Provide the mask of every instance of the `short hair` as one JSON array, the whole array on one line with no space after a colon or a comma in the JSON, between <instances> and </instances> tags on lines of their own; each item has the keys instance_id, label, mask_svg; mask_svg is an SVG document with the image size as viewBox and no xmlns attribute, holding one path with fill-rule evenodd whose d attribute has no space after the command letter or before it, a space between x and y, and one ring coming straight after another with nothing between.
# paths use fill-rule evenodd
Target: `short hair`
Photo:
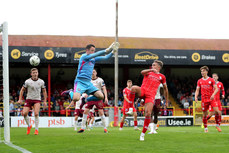
<instances>
[{"instance_id":1,"label":"short hair","mask_svg":"<svg viewBox=\"0 0 229 153\"><path fill-rule=\"evenodd\" d=\"M209 68L206 66L202 66L200 69L200 70L205 69L207 71L209 71Z\"/></svg>"},{"instance_id":2,"label":"short hair","mask_svg":"<svg viewBox=\"0 0 229 153\"><path fill-rule=\"evenodd\" d=\"M96 46L92 44L88 44L86 47L86 51L88 48L88 50L92 47L96 48L94 47Z\"/></svg>"},{"instance_id":3,"label":"short hair","mask_svg":"<svg viewBox=\"0 0 229 153\"><path fill-rule=\"evenodd\" d=\"M213 75L217 75L218 77L218 74L216 73L211 74Z\"/></svg>"},{"instance_id":4,"label":"short hair","mask_svg":"<svg viewBox=\"0 0 229 153\"><path fill-rule=\"evenodd\" d=\"M38 71L38 69L37 68L33 68L29 71L31 72L34 71Z\"/></svg>"},{"instance_id":5,"label":"short hair","mask_svg":"<svg viewBox=\"0 0 229 153\"><path fill-rule=\"evenodd\" d=\"M130 82L132 83L132 80L127 80L127 83Z\"/></svg>"},{"instance_id":6,"label":"short hair","mask_svg":"<svg viewBox=\"0 0 229 153\"><path fill-rule=\"evenodd\" d=\"M163 62L159 60L154 60L154 62L156 62L160 67L161 69L163 66Z\"/></svg>"}]
</instances>

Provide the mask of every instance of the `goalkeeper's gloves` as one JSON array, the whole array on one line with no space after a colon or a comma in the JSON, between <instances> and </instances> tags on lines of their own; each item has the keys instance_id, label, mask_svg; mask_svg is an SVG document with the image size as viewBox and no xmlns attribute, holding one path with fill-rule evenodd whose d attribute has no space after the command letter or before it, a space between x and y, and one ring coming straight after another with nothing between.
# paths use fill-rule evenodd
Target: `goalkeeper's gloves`
<instances>
[{"instance_id":1,"label":"goalkeeper's gloves","mask_svg":"<svg viewBox=\"0 0 229 153\"><path fill-rule=\"evenodd\" d=\"M114 54L118 51L115 49L113 49L112 52Z\"/></svg>"},{"instance_id":2,"label":"goalkeeper's gloves","mask_svg":"<svg viewBox=\"0 0 229 153\"><path fill-rule=\"evenodd\" d=\"M120 45L118 42L114 42L105 50L106 52L107 53L113 50L116 50L117 51Z\"/></svg>"}]
</instances>

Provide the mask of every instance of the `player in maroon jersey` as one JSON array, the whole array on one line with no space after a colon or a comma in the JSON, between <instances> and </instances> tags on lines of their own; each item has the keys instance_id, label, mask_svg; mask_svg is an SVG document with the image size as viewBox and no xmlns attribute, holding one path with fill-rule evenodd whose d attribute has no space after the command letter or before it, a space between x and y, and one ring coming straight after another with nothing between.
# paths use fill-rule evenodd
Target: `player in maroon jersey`
<instances>
[{"instance_id":1,"label":"player in maroon jersey","mask_svg":"<svg viewBox=\"0 0 229 153\"><path fill-rule=\"evenodd\" d=\"M221 121L221 114L222 108L220 98L220 91L222 91L222 97L224 100L225 96L225 92L224 87L222 82L218 81L218 75L217 73L213 73L212 76L212 77L215 81L218 89L219 90L215 96L214 99L218 104L218 108L220 112L220 114L217 113L214 113L214 111L210 105L209 110L210 114L207 117L208 120L215 114L215 116L216 127L219 132L221 132L221 129L219 128Z\"/></svg>"},{"instance_id":2,"label":"player in maroon jersey","mask_svg":"<svg viewBox=\"0 0 229 153\"><path fill-rule=\"evenodd\" d=\"M137 126L137 114L136 110L134 106L134 102L133 101L129 101L130 91L131 86L132 88L132 82L133 81L129 80L127 82L127 87L123 90L124 102L122 112L123 110L123 116L121 120L120 127L119 131L120 130L121 131L123 127L124 121L127 115L133 115L134 117L134 129L136 130L140 130Z\"/></svg>"},{"instance_id":3,"label":"player in maroon jersey","mask_svg":"<svg viewBox=\"0 0 229 153\"><path fill-rule=\"evenodd\" d=\"M214 102L214 97L218 91L218 89L215 83L214 79L213 79L210 77L208 75L209 68L206 66L204 66L200 68L201 73L202 77L202 78L198 80L197 85L197 87L195 93L195 100L197 103L198 99L199 92L201 89L201 103L203 114L203 121L205 133L209 132L208 131L207 124L207 118L208 112L207 113L207 109L208 111L210 104L212 108L213 106L213 110L219 114L221 114L221 113L218 108L218 104L215 100ZM220 118L221 120L221 115Z\"/></svg>"},{"instance_id":4,"label":"player in maroon jersey","mask_svg":"<svg viewBox=\"0 0 229 153\"><path fill-rule=\"evenodd\" d=\"M137 96L145 100L145 119L143 128L142 132L140 136L140 141L144 141L145 132L147 131L149 123L150 123L151 119L151 115L153 108L154 104L155 96L157 92L159 85L162 83L165 90L165 93L164 93L166 101L166 107L168 103L168 90L165 77L163 74L159 73L163 66L163 62L158 60L155 60L152 65L152 68L141 71L141 74L144 76L143 81L141 87L137 86L132 86L131 89L130 97L130 101L134 101L135 95L136 93L137 95Z\"/></svg>"}]
</instances>

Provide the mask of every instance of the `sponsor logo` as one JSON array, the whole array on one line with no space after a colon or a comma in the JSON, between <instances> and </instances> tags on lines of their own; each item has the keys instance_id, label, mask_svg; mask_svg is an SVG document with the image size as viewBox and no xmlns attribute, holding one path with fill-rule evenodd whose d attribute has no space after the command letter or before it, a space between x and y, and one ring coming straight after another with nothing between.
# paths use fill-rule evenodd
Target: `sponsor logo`
<instances>
[{"instance_id":1,"label":"sponsor logo","mask_svg":"<svg viewBox=\"0 0 229 153\"><path fill-rule=\"evenodd\" d=\"M82 50L82 51L75 52L74 56L74 60L79 60L82 55L82 54L86 52L86 50Z\"/></svg>"},{"instance_id":2,"label":"sponsor logo","mask_svg":"<svg viewBox=\"0 0 229 153\"><path fill-rule=\"evenodd\" d=\"M11 56L13 59L17 59L20 58L21 54L20 50L16 49L13 49L11 52Z\"/></svg>"},{"instance_id":3,"label":"sponsor logo","mask_svg":"<svg viewBox=\"0 0 229 153\"><path fill-rule=\"evenodd\" d=\"M199 62L200 60L200 54L198 53L193 53L192 56L192 60L195 62Z\"/></svg>"},{"instance_id":4,"label":"sponsor logo","mask_svg":"<svg viewBox=\"0 0 229 153\"><path fill-rule=\"evenodd\" d=\"M19 119L18 122L17 126L20 127L24 125L27 125L24 119ZM29 118L30 125L34 125L35 124L35 120L34 120L30 118L30 120Z\"/></svg>"},{"instance_id":5,"label":"sponsor logo","mask_svg":"<svg viewBox=\"0 0 229 153\"><path fill-rule=\"evenodd\" d=\"M56 58L66 58L67 57L67 53L62 53L56 52L55 56L56 54Z\"/></svg>"},{"instance_id":6,"label":"sponsor logo","mask_svg":"<svg viewBox=\"0 0 229 153\"><path fill-rule=\"evenodd\" d=\"M192 56L192 60L195 62L199 62L201 60L216 60L216 56L206 55L201 55L198 53L193 53Z\"/></svg>"},{"instance_id":7,"label":"sponsor logo","mask_svg":"<svg viewBox=\"0 0 229 153\"><path fill-rule=\"evenodd\" d=\"M142 61L151 60L155 60L159 59L159 56L148 51L145 51L135 54L134 60L137 61Z\"/></svg>"},{"instance_id":8,"label":"sponsor logo","mask_svg":"<svg viewBox=\"0 0 229 153\"><path fill-rule=\"evenodd\" d=\"M48 120L48 127L53 126L64 125L65 124L65 120L61 118L60 119L56 119Z\"/></svg>"},{"instance_id":9,"label":"sponsor logo","mask_svg":"<svg viewBox=\"0 0 229 153\"><path fill-rule=\"evenodd\" d=\"M46 50L44 53L44 57L48 60L54 59L53 58L54 56L54 52L51 50Z\"/></svg>"},{"instance_id":10,"label":"sponsor logo","mask_svg":"<svg viewBox=\"0 0 229 153\"><path fill-rule=\"evenodd\" d=\"M13 49L11 52L11 57L14 59L19 59L21 57L28 57L35 56L39 56L39 53L35 52L29 52L31 51L25 52L27 51L21 51L17 49Z\"/></svg>"},{"instance_id":11,"label":"sponsor logo","mask_svg":"<svg viewBox=\"0 0 229 153\"><path fill-rule=\"evenodd\" d=\"M229 61L229 54L228 53L224 53L226 54L223 54L222 59L225 63L228 63Z\"/></svg>"},{"instance_id":12,"label":"sponsor logo","mask_svg":"<svg viewBox=\"0 0 229 153\"><path fill-rule=\"evenodd\" d=\"M167 118L167 126L192 126L193 124L193 118Z\"/></svg>"}]
</instances>

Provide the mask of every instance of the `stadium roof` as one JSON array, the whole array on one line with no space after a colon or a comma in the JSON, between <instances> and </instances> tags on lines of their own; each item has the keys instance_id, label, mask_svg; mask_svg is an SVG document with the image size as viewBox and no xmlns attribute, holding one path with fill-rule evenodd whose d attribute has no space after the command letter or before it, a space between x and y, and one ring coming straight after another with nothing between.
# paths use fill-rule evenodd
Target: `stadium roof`
<instances>
[{"instance_id":1,"label":"stadium roof","mask_svg":"<svg viewBox=\"0 0 229 153\"><path fill-rule=\"evenodd\" d=\"M120 48L146 49L170 49L193 50L229 50L229 40L225 39L191 39L159 38L146 38L124 37L119 37L119 41L121 45ZM73 47L84 48L87 44L92 43L98 48L104 48L110 45L115 39L114 37L109 37L87 36L64 36L44 35L9 35L9 46L28 46L51 47ZM0 40L0 45L2 42Z\"/></svg>"}]
</instances>

